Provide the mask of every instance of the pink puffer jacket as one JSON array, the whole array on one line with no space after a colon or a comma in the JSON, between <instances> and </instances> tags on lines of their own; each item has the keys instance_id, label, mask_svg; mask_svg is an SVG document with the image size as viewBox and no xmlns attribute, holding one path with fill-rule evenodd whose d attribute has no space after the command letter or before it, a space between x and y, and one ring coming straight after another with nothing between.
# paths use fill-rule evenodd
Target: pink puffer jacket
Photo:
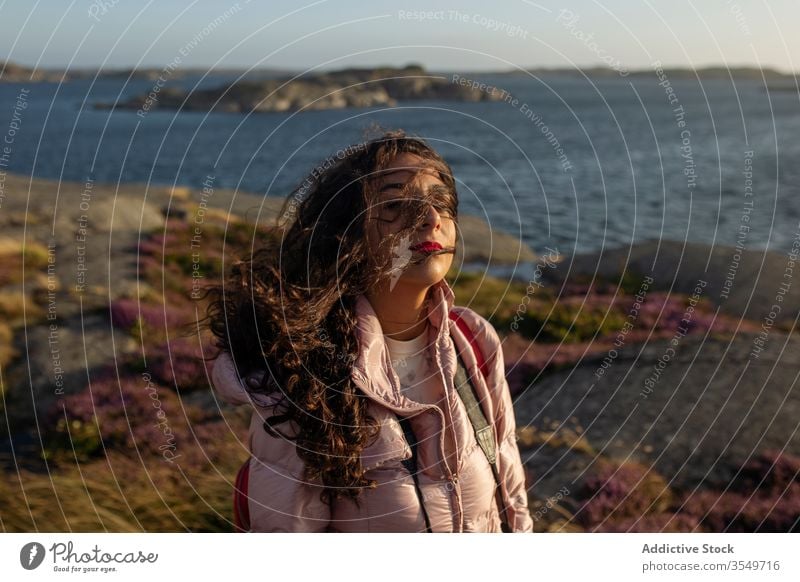
<instances>
[{"instance_id":1,"label":"pink puffer jacket","mask_svg":"<svg viewBox=\"0 0 800 582\"><path fill-rule=\"evenodd\" d=\"M331 508L320 500L321 484L303 481L303 462L296 454L294 442L267 434L262 425L276 399L247 391L228 354L222 354L213 367L213 383L219 396L230 403L254 405L250 431L249 513L252 531L309 532L425 532L425 523L414 481L401 461L412 456L396 414L408 416L417 442L417 465L419 486L433 532L501 532L493 472L476 439L464 406L454 387L458 348L487 419L492 424L498 444L497 460L509 523L514 532L532 532L532 520L529 512L525 479L515 434L515 421L499 337L492 325L469 308L453 307L454 292L444 280L429 291L428 331L446 387L448 407L414 403L400 393L397 375L393 372L379 321L368 300L363 295L357 299L358 334L361 350L353 368L353 379L370 400L369 413L382 425L378 438L362 451L362 463L368 478L377 480L377 488L363 490L358 505L349 500L335 500ZM447 315L452 308L470 328L485 360L487 376L485 381L467 339ZM283 433L297 434L282 426Z\"/></svg>"}]
</instances>

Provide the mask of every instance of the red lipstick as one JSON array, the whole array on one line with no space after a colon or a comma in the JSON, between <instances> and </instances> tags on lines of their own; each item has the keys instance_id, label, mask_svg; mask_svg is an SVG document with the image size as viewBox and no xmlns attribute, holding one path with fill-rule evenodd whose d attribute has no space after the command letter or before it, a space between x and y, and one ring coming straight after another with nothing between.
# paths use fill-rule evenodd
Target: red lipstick
<instances>
[{"instance_id":1,"label":"red lipstick","mask_svg":"<svg viewBox=\"0 0 800 582\"><path fill-rule=\"evenodd\" d=\"M426 252L432 252L440 250L443 248L441 244L433 241L425 241L412 246L408 248L413 251Z\"/></svg>"}]
</instances>

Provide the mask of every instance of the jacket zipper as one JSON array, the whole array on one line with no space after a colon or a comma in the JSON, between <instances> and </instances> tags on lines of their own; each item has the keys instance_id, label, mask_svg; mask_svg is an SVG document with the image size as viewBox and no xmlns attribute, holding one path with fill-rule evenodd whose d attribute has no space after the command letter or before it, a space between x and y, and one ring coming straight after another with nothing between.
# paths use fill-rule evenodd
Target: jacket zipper
<instances>
[{"instance_id":1,"label":"jacket zipper","mask_svg":"<svg viewBox=\"0 0 800 582\"><path fill-rule=\"evenodd\" d=\"M458 485L458 478L451 469L447 461L444 441L447 437L448 431L448 426L441 408L435 405L421 405L417 410L435 410L439 413L442 429L442 436L438 439L441 457L448 480L453 483L453 494L448 499L458 527L455 531L463 531L460 491ZM440 375L444 384L446 405L454 446L454 451L456 459L456 470L459 465L458 445L453 426L452 414L450 410L450 395L443 371L437 341L437 346L434 351ZM398 394L402 393L399 378L390 363L391 379ZM453 503L452 496L456 497L456 503Z\"/></svg>"},{"instance_id":2,"label":"jacket zipper","mask_svg":"<svg viewBox=\"0 0 800 582\"><path fill-rule=\"evenodd\" d=\"M453 485L453 491L456 501L456 506L455 510L457 527L456 531L460 532L463 531L463 515L461 493L457 472L460 465L459 449L456 434L450 400L454 388L449 385L443 370L438 343L435 352L436 361L443 384L445 392L445 397L450 425L450 431L454 445L455 463L456 475L450 468L445 461L448 473L448 479ZM447 434L447 425L443 425L443 432Z\"/></svg>"},{"instance_id":3,"label":"jacket zipper","mask_svg":"<svg viewBox=\"0 0 800 582\"><path fill-rule=\"evenodd\" d=\"M413 408L414 411L433 410L438 412L444 433L446 431L446 427L444 415L439 407L435 405L421 405L421 406ZM452 472L447 464L445 457L446 452L444 448L443 439L439 439L440 452L447 474L452 476ZM395 389L400 393L400 385L399 378L392 368L391 378L395 385Z\"/></svg>"},{"instance_id":4,"label":"jacket zipper","mask_svg":"<svg viewBox=\"0 0 800 582\"><path fill-rule=\"evenodd\" d=\"M444 441L447 437L448 426L441 408L435 405L421 405L410 410L420 412L427 410L434 410L438 412L442 427L442 435L439 439L439 445L440 453L447 477L447 480L453 483L453 494L448 499L455 515L457 527L453 529L458 532L463 531L463 515L461 495L458 476L454 474L447 461ZM450 396L452 392L448 384L443 371L440 353L439 341L437 340L434 352L440 376L442 380L445 392L445 397L453 443L457 472L460 462L458 444L453 423L452 412L450 408ZM401 394L399 378L389 362L388 368L391 372L390 378L397 393ZM360 371L356 374L364 382L368 384L372 383L371 377L365 376ZM390 406L390 408L407 413L408 409ZM456 498L456 504L452 502L452 497Z\"/></svg>"}]
</instances>

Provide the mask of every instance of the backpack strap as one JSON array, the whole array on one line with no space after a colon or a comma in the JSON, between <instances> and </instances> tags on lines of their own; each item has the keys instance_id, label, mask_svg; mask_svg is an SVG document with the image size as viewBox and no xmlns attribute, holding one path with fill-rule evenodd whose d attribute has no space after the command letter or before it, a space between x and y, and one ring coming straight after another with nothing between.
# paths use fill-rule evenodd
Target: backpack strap
<instances>
[{"instance_id":1,"label":"backpack strap","mask_svg":"<svg viewBox=\"0 0 800 582\"><path fill-rule=\"evenodd\" d=\"M492 470L496 485L496 499L501 521L502 531L507 532L512 531L509 523L505 504L502 493L501 480L497 463L497 445L493 432L492 427L488 422L480 406L474 386L459 353L457 364L455 382L456 390L464 405L471 423L475 432L476 441L484 453ZM478 363L479 368L484 378L487 379L487 369L485 360L472 331L459 315L451 311L449 315L468 340Z\"/></svg>"},{"instance_id":2,"label":"backpack strap","mask_svg":"<svg viewBox=\"0 0 800 582\"><path fill-rule=\"evenodd\" d=\"M419 484L417 465L417 441L408 418L397 415L399 421L403 430L405 438L411 448L412 454L411 458L403 460L402 463L409 472L414 480L415 488L419 502L420 507L424 518L427 533L432 533L429 517L425 506L424 501Z\"/></svg>"},{"instance_id":3,"label":"backpack strap","mask_svg":"<svg viewBox=\"0 0 800 582\"><path fill-rule=\"evenodd\" d=\"M449 313L449 317L456 325L468 341L476 358L478 366L484 378L488 378L488 368L484 356L476 339L472 331L465 321L455 312L451 310Z\"/></svg>"},{"instance_id":4,"label":"backpack strap","mask_svg":"<svg viewBox=\"0 0 800 582\"><path fill-rule=\"evenodd\" d=\"M460 354L457 354L457 364L454 382L457 392L465 407L469 419L475 432L475 438L490 465L495 481L495 497L500 517L502 531L507 533L512 531L508 519L506 505L503 498L497 458L497 447L492 428L481 409L473 383L468 374ZM418 498L425 520L427 532L431 532L429 519L422 496L417 475L417 442L408 418L396 415L404 431L404 435L412 450L412 457L401 462L413 477ZM487 378L487 365L471 328L452 310L449 315L466 337L475 356L482 375Z\"/></svg>"}]
</instances>

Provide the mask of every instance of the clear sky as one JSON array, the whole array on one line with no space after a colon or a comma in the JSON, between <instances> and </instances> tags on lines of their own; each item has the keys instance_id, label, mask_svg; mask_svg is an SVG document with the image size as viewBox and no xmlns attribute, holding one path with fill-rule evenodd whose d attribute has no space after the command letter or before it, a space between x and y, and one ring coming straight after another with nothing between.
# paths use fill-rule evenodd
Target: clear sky
<instances>
[{"instance_id":1,"label":"clear sky","mask_svg":"<svg viewBox=\"0 0 800 582\"><path fill-rule=\"evenodd\" d=\"M771 67L787 72L800 70L800 0L578 0L571 2L515 0L460 0L451 2L323 0L315 2L279 0L0 0L0 58L29 66L119 67L148 66L160 68L178 57L182 66L266 67L295 69L408 64L415 61L435 70L489 70L539 66L554 67L591 66L614 62L627 69L646 68L656 59L673 66L744 65Z\"/></svg>"}]
</instances>

